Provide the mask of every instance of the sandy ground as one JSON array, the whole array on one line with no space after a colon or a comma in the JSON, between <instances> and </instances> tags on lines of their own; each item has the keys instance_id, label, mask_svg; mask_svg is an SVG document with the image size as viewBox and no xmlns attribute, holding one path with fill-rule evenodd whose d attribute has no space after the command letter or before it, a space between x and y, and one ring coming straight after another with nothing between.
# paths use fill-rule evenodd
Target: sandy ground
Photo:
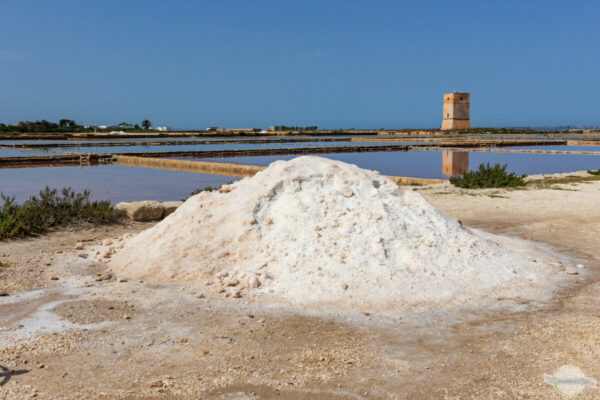
<instances>
[{"instance_id":1,"label":"sandy ground","mask_svg":"<svg viewBox=\"0 0 600 400\"><path fill-rule=\"evenodd\" d=\"M600 314L597 306L600 295L600 259L596 243L600 233L600 181L540 189L463 191L447 185L418 188L432 202L468 226L539 242L573 258L573 263L585 266L570 278L570 285L557 290L556 300L547 304L532 303L529 299L511 299L522 306L510 313L492 313L481 310L457 315L443 314L393 323L373 315L348 316L340 315L322 316L291 314L249 304L243 299L219 298L184 285L131 281L112 275L103 264L93 262L89 249L104 239L147 228L144 224L78 229L56 232L40 238L0 243L0 399L73 399L86 398L115 399L273 399L401 399L424 398L463 399L549 399L562 397L543 380L543 373L551 374L563 364L579 366L589 378L600 379ZM588 399L600 397L599 389L586 388L577 398ZM76 250L74 245L83 240L85 248Z\"/></svg>"}]
</instances>

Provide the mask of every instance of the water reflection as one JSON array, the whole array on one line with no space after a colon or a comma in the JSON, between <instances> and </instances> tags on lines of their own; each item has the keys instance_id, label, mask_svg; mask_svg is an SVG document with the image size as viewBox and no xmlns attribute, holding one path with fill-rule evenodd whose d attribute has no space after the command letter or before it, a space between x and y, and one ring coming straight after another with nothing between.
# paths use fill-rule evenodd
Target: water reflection
<instances>
[{"instance_id":1,"label":"water reflection","mask_svg":"<svg viewBox=\"0 0 600 400\"><path fill-rule=\"evenodd\" d=\"M444 176L448 176L461 175L469 170L469 152L463 151L448 150L444 150L443 153L442 168L442 172Z\"/></svg>"}]
</instances>

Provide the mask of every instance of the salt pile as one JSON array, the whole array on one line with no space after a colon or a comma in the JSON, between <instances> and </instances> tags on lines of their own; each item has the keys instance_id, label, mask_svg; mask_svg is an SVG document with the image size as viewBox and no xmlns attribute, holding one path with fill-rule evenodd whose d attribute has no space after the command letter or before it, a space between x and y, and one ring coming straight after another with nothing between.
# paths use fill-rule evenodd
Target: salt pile
<instances>
[{"instance_id":1,"label":"salt pile","mask_svg":"<svg viewBox=\"0 0 600 400\"><path fill-rule=\"evenodd\" d=\"M325 307L350 310L398 310L414 307L474 303L489 296L522 294L535 287L540 288L550 284L551 268L501 245L465 228L428 202L416 191L399 189L395 183L375 172L337 161L309 156L286 161L278 161L254 176L223 187L218 192L203 192L190 198L174 213L153 227L132 238L112 258L110 264L114 270L137 279L165 281L193 281L207 285L208 290L233 296L278 302L296 307Z\"/></svg>"}]
</instances>

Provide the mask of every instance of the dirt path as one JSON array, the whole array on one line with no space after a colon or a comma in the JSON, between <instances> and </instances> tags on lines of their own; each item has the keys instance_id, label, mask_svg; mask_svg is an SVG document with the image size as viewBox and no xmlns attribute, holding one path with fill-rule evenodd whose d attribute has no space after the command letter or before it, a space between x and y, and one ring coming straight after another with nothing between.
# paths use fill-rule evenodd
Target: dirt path
<instances>
[{"instance_id":1,"label":"dirt path","mask_svg":"<svg viewBox=\"0 0 600 400\"><path fill-rule=\"evenodd\" d=\"M551 374L564 363L579 366L589 378L600 379L600 314L597 310L600 288L597 279L600 263L595 244L600 232L600 182L541 190L481 191L476 195L449 187L420 189L428 199L469 226L549 244L585 265L577 286L563 289L558 301L540 308L523 301L522 312L507 314L474 313L460 317L443 315L415 322L390 323L374 315L317 317L284 313L247 304L244 299L214 298L188 286L129 281L108 274L104 266L92 261L87 248L104 239L146 228L144 224L60 232L36 239L0 244L0 291L9 295L0 298L0 398L78 399L83 398L130 399L246 399L388 399L430 398L467 399L561 398L554 388L543 381L543 373ZM598 389L587 388L577 398L598 398ZM85 249L75 250L75 244L84 240Z\"/></svg>"}]
</instances>

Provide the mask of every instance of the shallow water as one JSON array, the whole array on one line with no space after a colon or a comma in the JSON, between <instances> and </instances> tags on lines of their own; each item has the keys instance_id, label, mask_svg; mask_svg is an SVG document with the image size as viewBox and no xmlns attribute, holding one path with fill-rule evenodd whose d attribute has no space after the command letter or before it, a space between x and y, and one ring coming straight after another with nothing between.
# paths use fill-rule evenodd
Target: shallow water
<instances>
[{"instance_id":1,"label":"shallow water","mask_svg":"<svg viewBox=\"0 0 600 400\"><path fill-rule=\"evenodd\" d=\"M0 169L0 192L12 196L21 201L36 193L47 185L54 188L69 186L78 191L90 188L93 199L105 199L115 202L150 199L162 201L169 200L179 200L195 189L207 186L219 186L224 183L238 179L225 176L115 165L105 165L93 167L54 167L7 169ZM449 175L443 172L443 151L382 152L327 154L321 156L354 164L364 168L377 170L386 175L418 177L424 178L447 179ZM513 153L471 152L468 156L468 167L475 170L481 163L508 164L507 171L527 175L557 173L600 168L600 155L533 154ZM293 155L286 156L266 156L219 158L207 158L202 161L233 163L265 166L276 160L287 160L297 157ZM199 146L204 149L208 147L219 148L261 148L256 145L235 144L231 145ZM156 147L158 151L165 151L171 147L198 147L196 146L146 146ZM565 146L571 149L596 146ZM271 144L275 148L291 145L287 144ZM340 145L337 143L317 143L317 145ZM16 151L30 156L35 152ZM306 142L292 145L308 147ZM465 170L451 170L457 175ZM131 151L131 147L122 146L126 151ZM170 157L191 160L196 158ZM139 151L149 151L142 147Z\"/></svg>"},{"instance_id":2,"label":"shallow water","mask_svg":"<svg viewBox=\"0 0 600 400\"><path fill-rule=\"evenodd\" d=\"M447 179L449 175L443 173L443 151L410 151L406 152L345 153L339 154L324 154L320 156L358 165L359 167L376 170L386 175L418 177L422 178ZM529 154L509 153L470 152L469 157L469 169L475 169L482 163L497 164L508 164L507 171L528 175L557 173L600 168L600 156L594 155ZM202 161L232 163L266 166L277 160L289 160L296 156L258 156L252 157L214 158L198 159Z\"/></svg>"},{"instance_id":3,"label":"shallow water","mask_svg":"<svg viewBox=\"0 0 600 400\"><path fill-rule=\"evenodd\" d=\"M156 200L161 201L180 200L196 189L211 186L219 186L225 183L239 179L226 176L196 173L114 165L106 165L91 167L51 167L8 169L0 169L0 192L6 195L15 196L17 201L22 201L37 193L46 186L54 188L70 187L76 191L91 190L91 197L96 200L110 200L114 203L122 201L145 200Z\"/></svg>"},{"instance_id":4,"label":"shallow water","mask_svg":"<svg viewBox=\"0 0 600 400\"><path fill-rule=\"evenodd\" d=\"M16 150L8 149L0 149L0 157L25 157L30 156L47 155L51 155L53 154L41 151Z\"/></svg>"},{"instance_id":5,"label":"shallow water","mask_svg":"<svg viewBox=\"0 0 600 400\"><path fill-rule=\"evenodd\" d=\"M303 142L299 143L257 143L247 144L241 143L208 145L184 145L130 146L84 147L58 147L50 149L56 151L92 153L118 153L148 152L193 151L223 150L242 149L271 149L317 147L366 146L406 145L415 144L418 142L402 143L365 142Z\"/></svg>"},{"instance_id":6,"label":"shallow water","mask_svg":"<svg viewBox=\"0 0 600 400\"><path fill-rule=\"evenodd\" d=\"M590 146L568 145L549 145L545 146L526 146L504 147L504 149L534 150L546 150L551 151L555 150L562 151L585 151L600 152L600 146Z\"/></svg>"}]
</instances>

